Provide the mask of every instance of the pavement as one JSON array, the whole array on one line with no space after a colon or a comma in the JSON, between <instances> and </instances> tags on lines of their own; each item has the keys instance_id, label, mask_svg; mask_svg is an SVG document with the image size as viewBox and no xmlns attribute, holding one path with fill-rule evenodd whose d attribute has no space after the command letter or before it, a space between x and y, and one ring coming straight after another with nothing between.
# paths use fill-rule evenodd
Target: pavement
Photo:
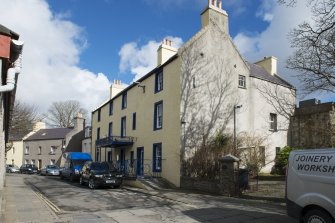
<instances>
[{"instance_id":1,"label":"pavement","mask_svg":"<svg viewBox=\"0 0 335 223\"><path fill-rule=\"evenodd\" d=\"M268 222L275 223L282 223L280 222L293 223L297 222L286 216L284 204L262 201L247 200L187 192L177 191L147 191L140 189L125 187L121 189L113 190L106 190L102 189L93 191L79 185L60 181L54 178L49 178L33 175L29 175L12 174L6 176L6 186L3 191L2 196L2 203L0 223L59 223L63 222L72 223L103 223L107 222L118 223L174 223L178 222L185 223L205 223L209 222L214 223L235 223L239 222L244 223L264 223ZM111 203L116 203L124 201L126 197L129 203L136 199L139 205L117 209ZM109 205L105 207L103 198L109 200ZM82 205L79 209L70 209L75 205ZM90 205L101 206L101 209L91 207ZM43 188L43 182L50 183ZM85 192L81 200L81 192ZM63 196L69 197L66 200Z\"/></svg>"},{"instance_id":2,"label":"pavement","mask_svg":"<svg viewBox=\"0 0 335 223\"><path fill-rule=\"evenodd\" d=\"M32 189L29 185L25 184L23 177L6 177L6 185L2 192L2 196L1 215L0 222L3 223L28 222L59 222L57 216L43 200L41 196L38 196L38 192Z\"/></svg>"}]
</instances>

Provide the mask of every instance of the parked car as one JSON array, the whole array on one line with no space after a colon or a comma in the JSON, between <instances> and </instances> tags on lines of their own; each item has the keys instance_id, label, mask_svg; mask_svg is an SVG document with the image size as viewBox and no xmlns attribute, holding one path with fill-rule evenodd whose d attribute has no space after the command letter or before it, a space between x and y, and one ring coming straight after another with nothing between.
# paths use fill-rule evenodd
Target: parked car
<instances>
[{"instance_id":1,"label":"parked car","mask_svg":"<svg viewBox=\"0 0 335 223\"><path fill-rule=\"evenodd\" d=\"M40 175L43 175L47 176L49 175L56 176L60 175L60 170L58 166L56 165L47 165L43 167L40 171Z\"/></svg>"},{"instance_id":2,"label":"parked car","mask_svg":"<svg viewBox=\"0 0 335 223\"><path fill-rule=\"evenodd\" d=\"M105 162L95 162L89 161L87 162L86 162L82 169L80 179L80 184L82 185L86 183L87 183L89 188L94 189L99 186L107 186L115 188L119 188L122 183L123 177L122 173L118 172L115 168L110 168L109 164Z\"/></svg>"},{"instance_id":3,"label":"parked car","mask_svg":"<svg viewBox=\"0 0 335 223\"><path fill-rule=\"evenodd\" d=\"M25 164L21 166L20 169L20 173L26 173L30 174L37 173L38 171L38 169L35 165L31 164Z\"/></svg>"},{"instance_id":4,"label":"parked car","mask_svg":"<svg viewBox=\"0 0 335 223\"><path fill-rule=\"evenodd\" d=\"M63 154L64 165L65 166L61 168L60 175L60 179L66 178L70 179L70 181L78 180L80 177L80 172L82 168L86 161L91 161L92 159L90 155L91 154L79 152L68 152Z\"/></svg>"},{"instance_id":5,"label":"parked car","mask_svg":"<svg viewBox=\"0 0 335 223\"><path fill-rule=\"evenodd\" d=\"M325 223L335 223L335 195L334 191L335 185L335 148L330 149L321 149L295 150L290 153L287 172L286 193L287 214L292 217L297 219L301 222L306 223L320 222Z\"/></svg>"},{"instance_id":6,"label":"parked car","mask_svg":"<svg viewBox=\"0 0 335 223\"><path fill-rule=\"evenodd\" d=\"M20 171L19 167L15 166L17 165L7 164L6 167L6 172L9 173L19 173Z\"/></svg>"}]
</instances>

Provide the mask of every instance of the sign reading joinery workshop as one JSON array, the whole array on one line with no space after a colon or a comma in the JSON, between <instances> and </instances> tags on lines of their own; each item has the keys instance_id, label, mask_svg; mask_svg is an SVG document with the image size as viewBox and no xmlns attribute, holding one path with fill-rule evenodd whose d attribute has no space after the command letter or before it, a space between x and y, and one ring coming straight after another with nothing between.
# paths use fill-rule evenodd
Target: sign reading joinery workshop
<instances>
[{"instance_id":1,"label":"sign reading joinery workshop","mask_svg":"<svg viewBox=\"0 0 335 223\"><path fill-rule=\"evenodd\" d=\"M334 176L335 174L335 150L334 153L320 153L314 152L316 153L296 154L294 157L294 161L293 165L295 170L301 173L316 175Z\"/></svg>"}]
</instances>

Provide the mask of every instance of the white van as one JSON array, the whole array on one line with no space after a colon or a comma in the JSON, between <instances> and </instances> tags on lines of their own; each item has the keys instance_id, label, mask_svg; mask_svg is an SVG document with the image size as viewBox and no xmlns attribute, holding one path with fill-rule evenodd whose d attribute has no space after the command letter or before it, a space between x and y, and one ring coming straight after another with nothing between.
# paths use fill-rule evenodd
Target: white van
<instances>
[{"instance_id":1,"label":"white van","mask_svg":"<svg viewBox=\"0 0 335 223\"><path fill-rule=\"evenodd\" d=\"M298 150L292 151L289 157L289 162L287 171L286 194L287 214L292 217L300 220L300 222L309 223L334 223L335 215L335 148L331 149Z\"/></svg>"}]
</instances>

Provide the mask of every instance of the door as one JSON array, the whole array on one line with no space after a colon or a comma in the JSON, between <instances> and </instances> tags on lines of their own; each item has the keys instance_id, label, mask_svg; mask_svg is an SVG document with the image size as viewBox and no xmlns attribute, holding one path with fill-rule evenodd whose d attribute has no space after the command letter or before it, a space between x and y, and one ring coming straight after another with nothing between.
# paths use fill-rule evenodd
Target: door
<instances>
[{"instance_id":1,"label":"door","mask_svg":"<svg viewBox=\"0 0 335 223\"><path fill-rule=\"evenodd\" d=\"M143 147L139 147L138 149L137 147L137 172L136 170L137 176L143 176L144 174L144 149Z\"/></svg>"},{"instance_id":2,"label":"door","mask_svg":"<svg viewBox=\"0 0 335 223\"><path fill-rule=\"evenodd\" d=\"M120 166L122 171L125 171L125 153L124 149L121 149L120 152Z\"/></svg>"},{"instance_id":3,"label":"door","mask_svg":"<svg viewBox=\"0 0 335 223\"><path fill-rule=\"evenodd\" d=\"M107 156L109 158L107 159L108 163L112 163L112 151L108 151L107 155L108 154Z\"/></svg>"},{"instance_id":4,"label":"door","mask_svg":"<svg viewBox=\"0 0 335 223\"><path fill-rule=\"evenodd\" d=\"M38 161L38 169L40 170L42 167L42 160L40 158Z\"/></svg>"}]
</instances>

